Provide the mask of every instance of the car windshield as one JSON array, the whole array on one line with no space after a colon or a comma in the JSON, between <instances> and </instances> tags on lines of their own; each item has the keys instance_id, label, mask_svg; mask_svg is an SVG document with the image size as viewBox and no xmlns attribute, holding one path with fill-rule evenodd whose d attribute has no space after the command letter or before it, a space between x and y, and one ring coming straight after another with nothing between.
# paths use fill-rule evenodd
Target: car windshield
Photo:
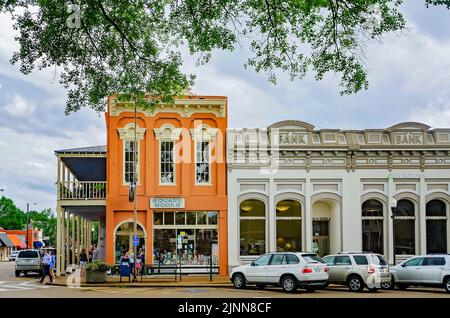
<instances>
[{"instance_id":1,"label":"car windshield","mask_svg":"<svg viewBox=\"0 0 450 318\"><path fill-rule=\"evenodd\" d=\"M324 262L320 257L315 254L305 254L301 256L303 257L303 258L306 262L307 263L324 263Z\"/></svg>"},{"instance_id":2,"label":"car windshield","mask_svg":"<svg viewBox=\"0 0 450 318\"><path fill-rule=\"evenodd\" d=\"M18 254L18 258L38 258L38 252L36 251L22 251Z\"/></svg>"},{"instance_id":3,"label":"car windshield","mask_svg":"<svg viewBox=\"0 0 450 318\"><path fill-rule=\"evenodd\" d=\"M375 254L377 255L371 255L371 259L375 266L376 265L387 265L387 263L383 256L381 255Z\"/></svg>"}]
</instances>

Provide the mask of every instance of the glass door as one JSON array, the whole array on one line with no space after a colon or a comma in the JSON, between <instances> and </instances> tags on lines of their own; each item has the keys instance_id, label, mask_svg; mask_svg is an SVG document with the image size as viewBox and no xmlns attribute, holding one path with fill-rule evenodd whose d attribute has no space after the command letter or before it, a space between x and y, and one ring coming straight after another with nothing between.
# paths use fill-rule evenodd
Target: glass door
<instances>
[{"instance_id":1,"label":"glass door","mask_svg":"<svg viewBox=\"0 0 450 318\"><path fill-rule=\"evenodd\" d=\"M317 254L322 257L328 255L330 252L329 248L330 244L329 239L329 220L313 220L313 252Z\"/></svg>"}]
</instances>

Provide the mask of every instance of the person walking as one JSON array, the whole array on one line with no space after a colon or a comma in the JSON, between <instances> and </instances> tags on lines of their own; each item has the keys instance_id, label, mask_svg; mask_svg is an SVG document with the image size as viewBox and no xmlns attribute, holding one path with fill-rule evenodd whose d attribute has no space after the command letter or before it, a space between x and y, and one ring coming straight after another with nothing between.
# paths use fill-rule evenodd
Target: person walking
<instances>
[{"instance_id":1,"label":"person walking","mask_svg":"<svg viewBox=\"0 0 450 318\"><path fill-rule=\"evenodd\" d=\"M80 256L80 265L81 271L80 275L83 276L84 276L84 269L86 265L88 262L88 257L85 249L82 249Z\"/></svg>"},{"instance_id":2,"label":"person walking","mask_svg":"<svg viewBox=\"0 0 450 318\"><path fill-rule=\"evenodd\" d=\"M51 251L49 251L49 254L51 258L50 267L49 272L50 270L50 274L52 278L53 281L54 275L54 269L56 265L56 259L55 254Z\"/></svg>"},{"instance_id":3,"label":"person walking","mask_svg":"<svg viewBox=\"0 0 450 318\"><path fill-rule=\"evenodd\" d=\"M48 254L47 250L44 251L43 262L43 273L41 278L40 283L43 283L45 279L46 276L49 276L50 280L50 282L53 282L53 278L51 274L50 273L50 267L52 260L51 256Z\"/></svg>"}]
</instances>

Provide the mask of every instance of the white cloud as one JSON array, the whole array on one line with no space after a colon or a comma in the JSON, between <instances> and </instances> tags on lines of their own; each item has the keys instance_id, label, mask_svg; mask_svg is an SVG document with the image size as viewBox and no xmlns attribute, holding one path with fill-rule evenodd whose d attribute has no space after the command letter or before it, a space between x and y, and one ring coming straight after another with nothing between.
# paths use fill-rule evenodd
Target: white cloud
<instances>
[{"instance_id":1,"label":"white cloud","mask_svg":"<svg viewBox=\"0 0 450 318\"><path fill-rule=\"evenodd\" d=\"M433 99L423 108L411 114L409 118L412 121L417 121L422 122L431 126L434 128L446 128L450 127L450 90L448 89Z\"/></svg>"},{"instance_id":2,"label":"white cloud","mask_svg":"<svg viewBox=\"0 0 450 318\"><path fill-rule=\"evenodd\" d=\"M27 100L21 96L17 94L16 93L10 102L10 103L3 107L3 110L10 114L10 115L18 117L32 115L34 111L37 107L31 103Z\"/></svg>"}]
</instances>

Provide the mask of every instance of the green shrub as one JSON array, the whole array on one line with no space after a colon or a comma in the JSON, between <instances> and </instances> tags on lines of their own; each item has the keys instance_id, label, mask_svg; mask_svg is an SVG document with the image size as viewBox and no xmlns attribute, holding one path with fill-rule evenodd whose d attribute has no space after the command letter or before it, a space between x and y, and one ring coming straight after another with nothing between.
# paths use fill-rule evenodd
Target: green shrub
<instances>
[{"instance_id":1,"label":"green shrub","mask_svg":"<svg viewBox=\"0 0 450 318\"><path fill-rule=\"evenodd\" d=\"M85 268L86 271L94 272L95 271L101 272L105 272L109 270L110 268L110 266L104 262L97 260L87 264Z\"/></svg>"}]
</instances>

